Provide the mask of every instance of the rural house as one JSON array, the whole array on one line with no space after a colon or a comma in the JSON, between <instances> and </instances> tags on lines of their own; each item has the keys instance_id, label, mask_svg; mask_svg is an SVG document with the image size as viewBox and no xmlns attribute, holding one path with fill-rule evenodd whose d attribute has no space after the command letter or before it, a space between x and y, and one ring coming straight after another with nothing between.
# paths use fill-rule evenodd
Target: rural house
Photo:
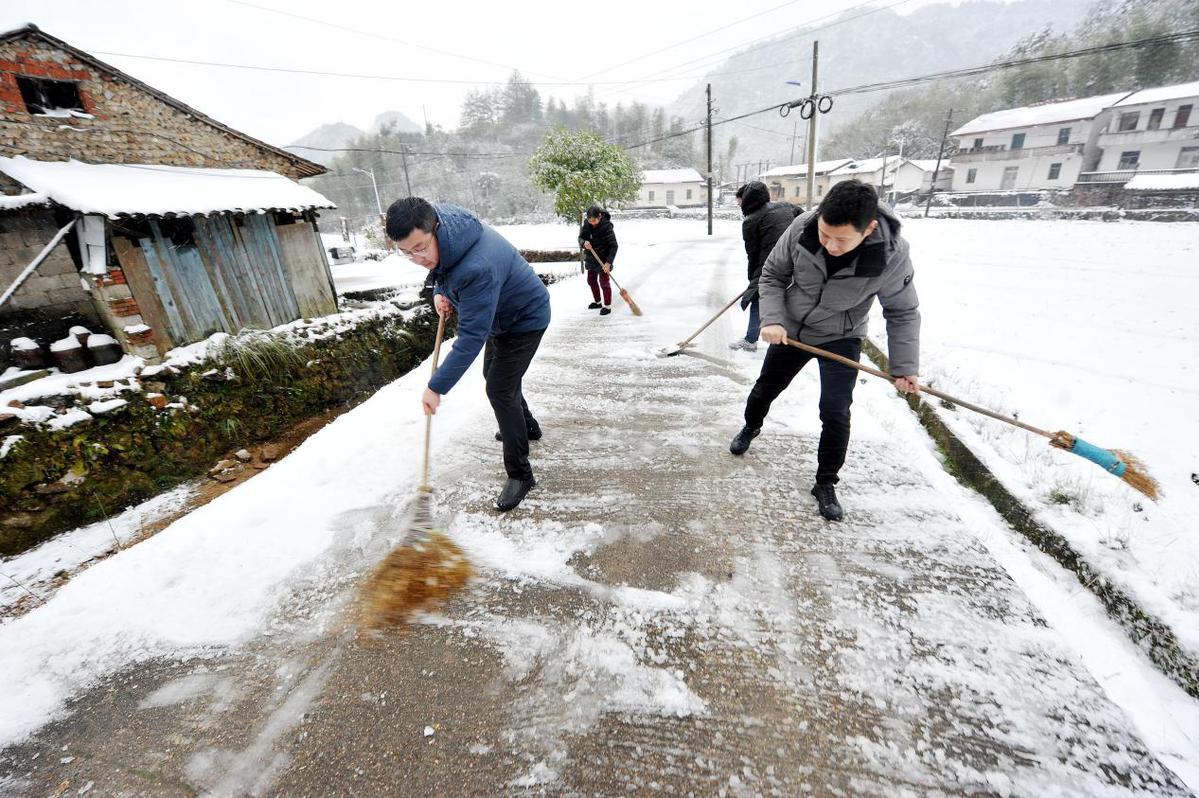
<instances>
[{"instance_id":1,"label":"rural house","mask_svg":"<svg viewBox=\"0 0 1199 798\"><path fill-rule=\"evenodd\" d=\"M31 25L0 35L0 297L0 370L10 362L12 339L35 340L44 350L76 323L112 335L125 352L153 360L172 347L200 340L215 332L273 327L299 318L329 314L338 310L329 270L315 225L317 209L333 207L323 196L295 181L323 173L324 167L231 128Z\"/></svg>"}]
</instances>

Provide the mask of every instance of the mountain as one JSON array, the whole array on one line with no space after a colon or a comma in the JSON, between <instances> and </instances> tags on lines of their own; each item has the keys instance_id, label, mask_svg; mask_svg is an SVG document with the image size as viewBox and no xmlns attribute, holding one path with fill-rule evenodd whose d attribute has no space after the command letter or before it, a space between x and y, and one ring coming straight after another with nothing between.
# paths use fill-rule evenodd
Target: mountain
<instances>
[{"instance_id":1,"label":"mountain","mask_svg":"<svg viewBox=\"0 0 1199 798\"><path fill-rule=\"evenodd\" d=\"M375 117L372 128L372 132L380 132L385 126L392 125L396 132L409 132L420 133L424 132L424 127L398 111L392 110L381 113Z\"/></svg>"},{"instance_id":2,"label":"mountain","mask_svg":"<svg viewBox=\"0 0 1199 798\"><path fill-rule=\"evenodd\" d=\"M794 30L736 52L678 98L667 110L693 125L702 120L705 84L710 83L718 118L726 118L810 94L812 41L819 40L819 89L830 91L983 64L1004 55L1020 40L1047 27L1060 33L1074 28L1085 16L1091 0L1024 0L1008 3L991 0L975 0L958 4L928 5L902 16L888 9L849 10L839 20L813 31ZM801 162L806 124L794 110L787 119L771 112L714 128L714 154L726 152L729 137L736 136L738 143L733 162L771 160L776 165L791 163L792 138L795 134L795 162ZM836 96L832 111L820 117L820 139L887 96L885 91ZM801 86L788 85L786 81L800 81Z\"/></svg>"},{"instance_id":3,"label":"mountain","mask_svg":"<svg viewBox=\"0 0 1199 798\"><path fill-rule=\"evenodd\" d=\"M299 147L338 148L347 146L355 140L367 134L353 125L339 122L331 124L324 124L298 139L288 146ZM318 150L298 149L297 154L328 167L340 153L332 152L323 152Z\"/></svg>"}]
</instances>

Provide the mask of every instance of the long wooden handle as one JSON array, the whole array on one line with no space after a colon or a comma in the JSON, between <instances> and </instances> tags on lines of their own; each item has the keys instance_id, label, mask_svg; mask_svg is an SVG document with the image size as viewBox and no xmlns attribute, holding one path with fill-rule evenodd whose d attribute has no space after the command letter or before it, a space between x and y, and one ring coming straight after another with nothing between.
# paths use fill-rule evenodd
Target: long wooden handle
<instances>
[{"instance_id":1,"label":"long wooden handle","mask_svg":"<svg viewBox=\"0 0 1199 798\"><path fill-rule=\"evenodd\" d=\"M419 489L426 492L430 489L429 482L429 468L430 460L432 415L427 415L424 446L421 483ZM444 338L445 322L445 317L439 314L439 320L432 357L431 372L431 377L436 373L439 361L440 348Z\"/></svg>"},{"instance_id":2,"label":"long wooden handle","mask_svg":"<svg viewBox=\"0 0 1199 798\"><path fill-rule=\"evenodd\" d=\"M693 334L678 345L680 349L687 346L706 329L733 306L736 302L742 298L744 291L740 292Z\"/></svg>"},{"instance_id":3,"label":"long wooden handle","mask_svg":"<svg viewBox=\"0 0 1199 798\"><path fill-rule=\"evenodd\" d=\"M975 404L960 399L927 386L919 385L919 391L931 395L989 417L1012 425L1053 440L1054 434L1010 417L1005 416ZM882 371L826 350L788 338L783 338L786 344L827 359L832 360L888 381L894 383L896 378Z\"/></svg>"}]
</instances>

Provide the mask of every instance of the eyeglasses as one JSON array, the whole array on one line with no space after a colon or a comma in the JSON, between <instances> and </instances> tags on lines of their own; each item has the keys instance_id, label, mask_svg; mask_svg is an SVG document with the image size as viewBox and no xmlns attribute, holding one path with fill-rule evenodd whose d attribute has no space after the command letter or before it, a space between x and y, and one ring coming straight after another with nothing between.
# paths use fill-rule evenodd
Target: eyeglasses
<instances>
[{"instance_id":1,"label":"eyeglasses","mask_svg":"<svg viewBox=\"0 0 1199 798\"><path fill-rule=\"evenodd\" d=\"M439 225L435 225L433 231L428 233L418 230L414 232L424 233L424 239L414 246L409 248L398 247L401 253L410 259L414 256L422 256L427 252L435 237L437 229Z\"/></svg>"}]
</instances>

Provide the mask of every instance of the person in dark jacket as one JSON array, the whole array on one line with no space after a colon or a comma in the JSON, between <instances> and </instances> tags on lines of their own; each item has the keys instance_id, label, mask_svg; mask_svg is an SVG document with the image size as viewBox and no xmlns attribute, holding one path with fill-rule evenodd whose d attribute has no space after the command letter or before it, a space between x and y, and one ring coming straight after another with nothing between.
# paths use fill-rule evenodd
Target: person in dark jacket
<instances>
[{"instance_id":1,"label":"person in dark jacket","mask_svg":"<svg viewBox=\"0 0 1199 798\"><path fill-rule=\"evenodd\" d=\"M736 197L743 214L742 235L747 257L747 272L749 284L741 300L741 308L749 310L749 321L746 335L728 345L732 350L756 351L760 325L758 283L763 265L778 239L796 218L805 211L802 207L783 201L770 201L769 189L761 181L752 181L737 189Z\"/></svg>"},{"instance_id":2,"label":"person in dark jacket","mask_svg":"<svg viewBox=\"0 0 1199 798\"><path fill-rule=\"evenodd\" d=\"M435 414L443 395L452 389L483 348L486 391L500 429L507 480L494 504L502 512L516 507L536 484L529 460L529 438L540 438L541 431L523 396L522 381L550 320L549 296L544 284L516 249L507 240L468 211L452 204L433 205L418 196L398 200L388 208L386 233L409 259L430 270L434 281L434 309L443 317L456 309L459 316L455 344L428 383L421 400L426 414Z\"/></svg>"},{"instance_id":3,"label":"person in dark jacket","mask_svg":"<svg viewBox=\"0 0 1199 798\"><path fill-rule=\"evenodd\" d=\"M611 286L609 277L618 248L618 244L609 212L594 204L586 213L586 217L579 231L579 244L586 250L585 263L588 274L588 283L594 299L587 309L598 309L601 316L611 314Z\"/></svg>"},{"instance_id":4,"label":"person in dark jacket","mask_svg":"<svg viewBox=\"0 0 1199 798\"><path fill-rule=\"evenodd\" d=\"M763 266L759 282L763 340L770 344L759 376L746 402L744 426L730 444L731 454L743 455L757 436L771 405L813 355L784 343L787 336L856 361L859 357L869 312L877 296L887 327L890 373L898 390L910 394L919 390L918 373L920 317L908 244L900 235L900 221L878 198L874 188L855 179L833 185L817 209L798 218L778 241ZM852 395L859 374L855 369L828 359L819 359L820 389L819 409L822 429L818 445L815 484L812 489L821 515L832 522L842 520L843 512L834 488L848 449Z\"/></svg>"}]
</instances>

